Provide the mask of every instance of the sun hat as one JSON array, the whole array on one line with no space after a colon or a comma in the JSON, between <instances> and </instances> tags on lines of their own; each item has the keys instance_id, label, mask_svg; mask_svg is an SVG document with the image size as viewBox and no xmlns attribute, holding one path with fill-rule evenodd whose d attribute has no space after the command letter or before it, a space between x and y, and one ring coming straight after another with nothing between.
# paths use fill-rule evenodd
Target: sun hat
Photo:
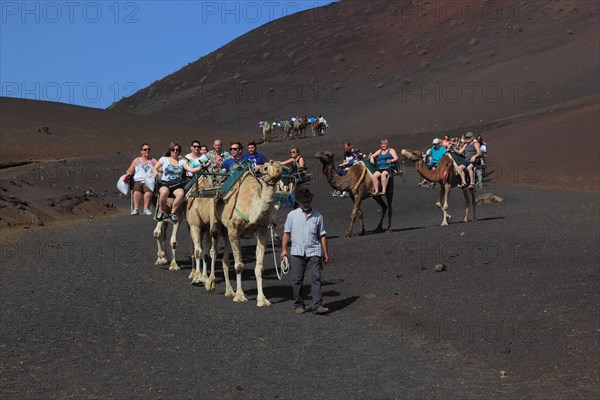
<instances>
[{"instance_id":1,"label":"sun hat","mask_svg":"<svg viewBox=\"0 0 600 400\"><path fill-rule=\"evenodd\" d=\"M298 191L298 193L295 200L299 202L299 203L304 202L312 201L313 195L308 188L303 188Z\"/></svg>"},{"instance_id":2,"label":"sun hat","mask_svg":"<svg viewBox=\"0 0 600 400\"><path fill-rule=\"evenodd\" d=\"M471 132L467 132L465 135L466 138L473 137L473 133Z\"/></svg>"},{"instance_id":3,"label":"sun hat","mask_svg":"<svg viewBox=\"0 0 600 400\"><path fill-rule=\"evenodd\" d=\"M440 139L439 138L435 138L433 141L434 146L435 145L440 143Z\"/></svg>"}]
</instances>

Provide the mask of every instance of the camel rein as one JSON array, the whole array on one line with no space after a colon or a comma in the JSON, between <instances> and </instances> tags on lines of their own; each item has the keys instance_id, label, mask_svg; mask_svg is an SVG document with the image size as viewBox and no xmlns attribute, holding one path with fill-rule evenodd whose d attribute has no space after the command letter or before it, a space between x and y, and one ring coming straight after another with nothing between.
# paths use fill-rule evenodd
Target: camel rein
<instances>
[{"instance_id":1,"label":"camel rein","mask_svg":"<svg viewBox=\"0 0 600 400\"><path fill-rule=\"evenodd\" d=\"M364 167L360 177L357 182L354 186L352 192L356 192L357 189L360 184L364 178L366 174L367 170L367 168L365 165Z\"/></svg>"},{"instance_id":2,"label":"camel rein","mask_svg":"<svg viewBox=\"0 0 600 400\"><path fill-rule=\"evenodd\" d=\"M275 233L273 224L269 226L271 236L272 252L273 255L275 268L278 279L281 280L285 274L289 273L289 262L287 257L284 257L281 261L281 263L278 268L277 259L276 261L276 256L274 240Z\"/></svg>"}]
</instances>

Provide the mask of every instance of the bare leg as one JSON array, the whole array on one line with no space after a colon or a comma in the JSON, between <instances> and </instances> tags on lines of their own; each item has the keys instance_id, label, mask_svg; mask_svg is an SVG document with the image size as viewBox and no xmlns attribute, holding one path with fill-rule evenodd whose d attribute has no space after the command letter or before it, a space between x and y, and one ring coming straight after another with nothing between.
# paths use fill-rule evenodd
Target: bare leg
<instances>
[{"instance_id":1,"label":"bare leg","mask_svg":"<svg viewBox=\"0 0 600 400\"><path fill-rule=\"evenodd\" d=\"M153 193L151 192L145 192L143 198L144 196L144 208L146 209L150 209L151 201L152 203Z\"/></svg>"},{"instance_id":2,"label":"bare leg","mask_svg":"<svg viewBox=\"0 0 600 400\"><path fill-rule=\"evenodd\" d=\"M381 174L381 181L382 191L381 189L382 194L385 194L386 192L389 175L389 172L385 171L384 170Z\"/></svg>"},{"instance_id":3,"label":"bare leg","mask_svg":"<svg viewBox=\"0 0 600 400\"><path fill-rule=\"evenodd\" d=\"M179 208L184 198L184 194L185 196L184 190L180 188L174 191L173 194L175 197L172 207L172 211L170 211L174 214L177 214Z\"/></svg>"},{"instance_id":4,"label":"bare leg","mask_svg":"<svg viewBox=\"0 0 600 400\"><path fill-rule=\"evenodd\" d=\"M164 213L166 209L169 192L169 189L166 187L161 187L159 190L159 211Z\"/></svg>"},{"instance_id":5,"label":"bare leg","mask_svg":"<svg viewBox=\"0 0 600 400\"><path fill-rule=\"evenodd\" d=\"M374 193L378 193L380 192L379 183L379 179L381 175L381 173L382 172L378 171L373 174L372 179Z\"/></svg>"},{"instance_id":6,"label":"bare leg","mask_svg":"<svg viewBox=\"0 0 600 400\"><path fill-rule=\"evenodd\" d=\"M133 205L134 209L138 209L139 207L140 201L142 196L142 192L136 191L134 191L133 194Z\"/></svg>"}]
</instances>

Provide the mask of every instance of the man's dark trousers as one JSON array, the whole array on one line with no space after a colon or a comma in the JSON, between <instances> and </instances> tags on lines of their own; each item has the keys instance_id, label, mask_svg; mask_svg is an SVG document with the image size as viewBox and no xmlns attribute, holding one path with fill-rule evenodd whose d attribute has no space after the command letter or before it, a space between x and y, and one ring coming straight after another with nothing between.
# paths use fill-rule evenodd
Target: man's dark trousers
<instances>
[{"instance_id":1,"label":"man's dark trousers","mask_svg":"<svg viewBox=\"0 0 600 400\"><path fill-rule=\"evenodd\" d=\"M312 305L314 310L315 309L322 305L321 282L321 257L315 256L308 257L291 255L291 269L293 293L294 299L294 308L305 307L304 300L302 296L302 288L305 272L307 272L311 283L311 293L313 301Z\"/></svg>"}]
</instances>

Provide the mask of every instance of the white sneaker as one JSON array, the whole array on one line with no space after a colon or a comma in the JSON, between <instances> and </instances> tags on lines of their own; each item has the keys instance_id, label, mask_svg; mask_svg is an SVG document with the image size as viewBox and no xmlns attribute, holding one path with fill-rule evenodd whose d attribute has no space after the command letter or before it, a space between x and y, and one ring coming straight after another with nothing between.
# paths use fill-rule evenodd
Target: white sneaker
<instances>
[{"instance_id":1,"label":"white sneaker","mask_svg":"<svg viewBox=\"0 0 600 400\"><path fill-rule=\"evenodd\" d=\"M134 208L131 212L130 214L133 215L139 215L139 210L136 208Z\"/></svg>"},{"instance_id":2,"label":"white sneaker","mask_svg":"<svg viewBox=\"0 0 600 400\"><path fill-rule=\"evenodd\" d=\"M144 209L143 214L144 215L149 216L153 215L152 211L149 209Z\"/></svg>"}]
</instances>

